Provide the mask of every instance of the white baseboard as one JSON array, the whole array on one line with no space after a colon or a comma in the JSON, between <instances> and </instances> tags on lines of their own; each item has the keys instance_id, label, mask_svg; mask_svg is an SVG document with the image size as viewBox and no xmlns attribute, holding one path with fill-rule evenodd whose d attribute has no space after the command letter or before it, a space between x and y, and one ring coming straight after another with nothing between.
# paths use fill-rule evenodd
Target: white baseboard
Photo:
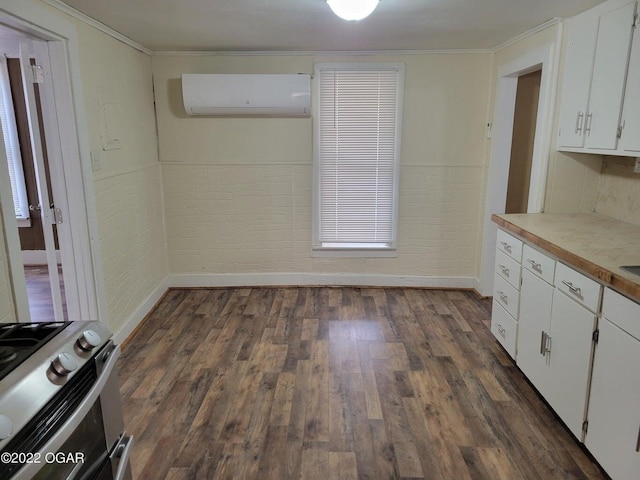
<instances>
[{"instance_id":1,"label":"white baseboard","mask_svg":"<svg viewBox=\"0 0 640 480\"><path fill-rule=\"evenodd\" d=\"M22 255L23 265L27 266L32 265L47 265L47 259L45 250L21 250ZM59 250L56 250L56 255L57 263L61 265L61 255Z\"/></svg>"},{"instance_id":2,"label":"white baseboard","mask_svg":"<svg viewBox=\"0 0 640 480\"><path fill-rule=\"evenodd\" d=\"M476 283L472 277L447 277L392 275L364 274L353 274L291 273L256 273L254 274L174 274L169 276L169 283L171 287L179 288L200 287L262 286L293 286L297 285L342 286L410 287L469 289L475 288Z\"/></svg>"},{"instance_id":3,"label":"white baseboard","mask_svg":"<svg viewBox=\"0 0 640 480\"><path fill-rule=\"evenodd\" d=\"M139 326L142 321L148 314L167 291L170 286L169 281L169 277L166 277L140 305L124 324L114 333L113 339L115 344L120 344L129 337L134 330Z\"/></svg>"}]
</instances>

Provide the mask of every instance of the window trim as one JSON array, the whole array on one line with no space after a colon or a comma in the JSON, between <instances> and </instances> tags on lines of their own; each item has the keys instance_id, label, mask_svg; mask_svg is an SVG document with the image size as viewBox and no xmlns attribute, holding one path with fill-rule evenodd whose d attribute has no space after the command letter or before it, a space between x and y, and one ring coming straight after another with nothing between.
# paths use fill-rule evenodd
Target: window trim
<instances>
[{"instance_id":1,"label":"window trim","mask_svg":"<svg viewBox=\"0 0 640 480\"><path fill-rule=\"evenodd\" d=\"M312 112L313 124L313 190L312 227L312 257L397 257L399 211L399 190L402 128L406 67L404 62L375 62L369 63L355 62L353 63L314 63L313 90L312 96L313 106ZM398 73L395 125L395 144L392 217L392 238L387 247L377 243L369 247L360 244L323 245L320 239L320 150L321 124L319 120L320 92L320 75L323 70L360 70L365 71L394 70Z\"/></svg>"},{"instance_id":2,"label":"window trim","mask_svg":"<svg viewBox=\"0 0 640 480\"><path fill-rule=\"evenodd\" d=\"M8 71L7 59L4 57L0 57L0 95L2 95L2 105L4 105L4 115L6 118L6 128L10 138L4 138L5 145L9 141L13 155L11 159L7 154L8 169L14 176L17 190L16 194L23 216L16 215L15 217L19 227L30 227L31 224L27 194L21 154L10 83Z\"/></svg>"}]
</instances>

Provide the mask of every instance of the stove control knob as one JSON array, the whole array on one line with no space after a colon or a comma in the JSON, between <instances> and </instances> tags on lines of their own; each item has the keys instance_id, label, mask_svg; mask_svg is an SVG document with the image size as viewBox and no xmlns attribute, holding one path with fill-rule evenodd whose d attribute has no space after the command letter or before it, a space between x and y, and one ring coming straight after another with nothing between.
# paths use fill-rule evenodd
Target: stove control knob
<instances>
[{"instance_id":1,"label":"stove control knob","mask_svg":"<svg viewBox=\"0 0 640 480\"><path fill-rule=\"evenodd\" d=\"M13 423L10 418L4 415L0 415L0 441L9 438L13 433Z\"/></svg>"},{"instance_id":2,"label":"stove control knob","mask_svg":"<svg viewBox=\"0 0 640 480\"><path fill-rule=\"evenodd\" d=\"M67 375L74 370L78 368L78 365L75 359L68 353L62 351L51 363L51 368L54 373L59 376L63 377Z\"/></svg>"},{"instance_id":3,"label":"stove control knob","mask_svg":"<svg viewBox=\"0 0 640 480\"><path fill-rule=\"evenodd\" d=\"M88 352L92 350L100 344L102 340L98 333L93 330L87 330L82 333L82 335L78 338L77 343L78 347L82 350Z\"/></svg>"}]
</instances>

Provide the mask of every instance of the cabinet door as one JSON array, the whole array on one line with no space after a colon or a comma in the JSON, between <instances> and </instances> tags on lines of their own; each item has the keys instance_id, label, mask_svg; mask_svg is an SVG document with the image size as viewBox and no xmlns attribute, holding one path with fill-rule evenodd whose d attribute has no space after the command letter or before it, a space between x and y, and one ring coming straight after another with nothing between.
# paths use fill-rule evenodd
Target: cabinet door
<instances>
[{"instance_id":1,"label":"cabinet door","mask_svg":"<svg viewBox=\"0 0 640 480\"><path fill-rule=\"evenodd\" d=\"M519 327L517 343L517 365L544 397L546 388L545 384L548 370L547 363L548 357L544 352L545 347L543 333L549 333L553 292L553 287L527 270L523 270L520 301L520 308Z\"/></svg>"},{"instance_id":2,"label":"cabinet door","mask_svg":"<svg viewBox=\"0 0 640 480\"><path fill-rule=\"evenodd\" d=\"M559 123L559 147L578 148L584 146L584 130L587 112L591 79L595 53L599 18L593 14L583 14L567 20L567 27L566 40L567 44L561 97L562 101Z\"/></svg>"},{"instance_id":3,"label":"cabinet door","mask_svg":"<svg viewBox=\"0 0 640 480\"><path fill-rule=\"evenodd\" d=\"M547 382L546 399L559 416L578 439L582 439L582 425L584 421L593 343L592 337L596 322L596 316L557 289L554 295L551 316L549 361L550 365Z\"/></svg>"},{"instance_id":4,"label":"cabinet door","mask_svg":"<svg viewBox=\"0 0 640 480\"><path fill-rule=\"evenodd\" d=\"M631 2L601 17L599 25L588 112L585 124L586 139L584 144L587 148L615 150L617 146L617 130L619 125L632 36L636 2Z\"/></svg>"},{"instance_id":5,"label":"cabinet door","mask_svg":"<svg viewBox=\"0 0 640 480\"><path fill-rule=\"evenodd\" d=\"M622 127L621 137L619 141L618 149L623 152L640 152L640 108L637 107L640 105L640 31L636 28L633 37L625 91L623 111L621 123Z\"/></svg>"},{"instance_id":6,"label":"cabinet door","mask_svg":"<svg viewBox=\"0 0 640 480\"><path fill-rule=\"evenodd\" d=\"M600 321L600 335L595 354L589 409L589 426L585 442L586 446L611 477L617 480L637 480L640 476L640 398L640 377L637 368L640 363L640 342L604 318Z\"/></svg>"}]
</instances>

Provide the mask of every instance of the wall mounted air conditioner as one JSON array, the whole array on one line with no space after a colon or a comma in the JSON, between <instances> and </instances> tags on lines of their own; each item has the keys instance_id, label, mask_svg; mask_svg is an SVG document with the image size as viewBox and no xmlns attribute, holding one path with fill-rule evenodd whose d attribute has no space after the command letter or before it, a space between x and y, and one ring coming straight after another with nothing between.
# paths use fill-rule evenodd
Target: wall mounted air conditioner
<instances>
[{"instance_id":1,"label":"wall mounted air conditioner","mask_svg":"<svg viewBox=\"0 0 640 480\"><path fill-rule=\"evenodd\" d=\"M310 116L310 75L306 74L182 74L183 103L188 115L237 116L241 115L262 116Z\"/></svg>"}]
</instances>

